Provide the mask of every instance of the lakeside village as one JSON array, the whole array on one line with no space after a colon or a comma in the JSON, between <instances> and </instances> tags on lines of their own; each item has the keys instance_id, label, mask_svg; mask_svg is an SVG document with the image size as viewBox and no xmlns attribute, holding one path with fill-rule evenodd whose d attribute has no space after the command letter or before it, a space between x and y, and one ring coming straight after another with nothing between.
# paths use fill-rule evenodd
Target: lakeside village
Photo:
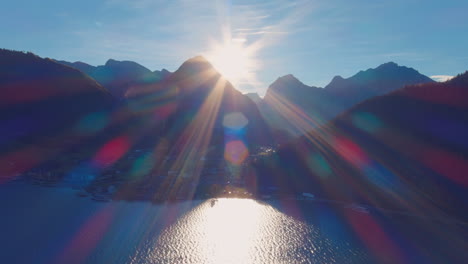
<instances>
[{"instance_id":1,"label":"lakeside village","mask_svg":"<svg viewBox=\"0 0 468 264\"><path fill-rule=\"evenodd\" d=\"M162 202L168 200L204 199L220 197L256 198L265 200L274 199L279 195L277 186L256 186L257 190L253 190L249 181L246 165L253 160L264 155L269 155L275 152L275 148L262 146L251 152L239 166L231 166L220 153L199 157L204 166L198 172L198 179L196 180L186 171L175 169L173 165L178 156L174 155L167 155L156 164L152 151L147 149L134 149L130 151L117 162L97 171L86 165L78 152L68 153L47 164L30 170L18 176L18 180L27 181L33 184L48 187L70 187L76 190L76 195L83 197L89 197L96 201L105 202L113 199L122 200L150 200L154 202ZM299 193L289 198L303 200L315 199L314 195L310 193ZM173 191L168 193L168 189Z\"/></svg>"}]
</instances>

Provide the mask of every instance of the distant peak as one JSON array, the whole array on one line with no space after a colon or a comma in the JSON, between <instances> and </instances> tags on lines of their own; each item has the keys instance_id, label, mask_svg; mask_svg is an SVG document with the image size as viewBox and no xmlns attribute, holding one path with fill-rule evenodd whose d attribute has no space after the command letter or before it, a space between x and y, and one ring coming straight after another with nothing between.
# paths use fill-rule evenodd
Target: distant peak
<instances>
[{"instance_id":1,"label":"distant peak","mask_svg":"<svg viewBox=\"0 0 468 264\"><path fill-rule=\"evenodd\" d=\"M156 70L153 72L158 73L167 74L171 73L171 72L164 68L160 70Z\"/></svg>"},{"instance_id":2,"label":"distant peak","mask_svg":"<svg viewBox=\"0 0 468 264\"><path fill-rule=\"evenodd\" d=\"M401 67L396 63L391 61L386 63L385 63L378 66L376 69L388 69Z\"/></svg>"},{"instance_id":3,"label":"distant peak","mask_svg":"<svg viewBox=\"0 0 468 264\"><path fill-rule=\"evenodd\" d=\"M104 64L107 66L115 64L117 64L119 61L112 59L108 59L106 63Z\"/></svg>"},{"instance_id":4,"label":"distant peak","mask_svg":"<svg viewBox=\"0 0 468 264\"><path fill-rule=\"evenodd\" d=\"M299 88L303 88L307 89L311 88L311 87L306 85L303 83L293 75L292 74L288 74L281 77L280 77L272 83L272 84L268 87L276 90L279 89L288 88L288 89L292 87ZM313 87L313 88L317 88L315 87Z\"/></svg>"},{"instance_id":5,"label":"distant peak","mask_svg":"<svg viewBox=\"0 0 468 264\"><path fill-rule=\"evenodd\" d=\"M73 62L73 64L80 65L93 66L87 63L85 63L81 61L77 61Z\"/></svg>"},{"instance_id":6,"label":"distant peak","mask_svg":"<svg viewBox=\"0 0 468 264\"><path fill-rule=\"evenodd\" d=\"M209 61L204 57L200 55L193 57L187 60L186 63L209 63Z\"/></svg>"},{"instance_id":7,"label":"distant peak","mask_svg":"<svg viewBox=\"0 0 468 264\"><path fill-rule=\"evenodd\" d=\"M128 60L120 61L112 59L109 59L106 63L105 65L108 66L126 65L128 65L139 66L144 67L139 64L133 61L126 61Z\"/></svg>"},{"instance_id":8,"label":"distant peak","mask_svg":"<svg viewBox=\"0 0 468 264\"><path fill-rule=\"evenodd\" d=\"M118 61L113 59L109 59L106 63L105 66L113 70L118 70L116 71L139 73L139 74L144 73L142 74L150 73L151 71L145 67L133 61Z\"/></svg>"},{"instance_id":9,"label":"distant peak","mask_svg":"<svg viewBox=\"0 0 468 264\"><path fill-rule=\"evenodd\" d=\"M186 61L181 65L177 71L178 72L180 72L188 74L198 73L202 71L214 69L210 62L206 60L203 56L198 56L191 58Z\"/></svg>"},{"instance_id":10,"label":"distant peak","mask_svg":"<svg viewBox=\"0 0 468 264\"><path fill-rule=\"evenodd\" d=\"M272 85L282 83L290 84L294 83L294 84L298 83L303 84L292 74L288 74L283 76L282 76L277 79Z\"/></svg>"},{"instance_id":11,"label":"distant peak","mask_svg":"<svg viewBox=\"0 0 468 264\"><path fill-rule=\"evenodd\" d=\"M289 74L279 77L279 79L286 80L299 80L292 74Z\"/></svg>"},{"instance_id":12,"label":"distant peak","mask_svg":"<svg viewBox=\"0 0 468 264\"><path fill-rule=\"evenodd\" d=\"M337 76L334 76L330 83L324 88L326 88L332 86L341 85L346 82L346 79L345 79L339 75L335 75Z\"/></svg>"},{"instance_id":13,"label":"distant peak","mask_svg":"<svg viewBox=\"0 0 468 264\"><path fill-rule=\"evenodd\" d=\"M333 77L332 82L341 81L345 79L339 75L337 75Z\"/></svg>"}]
</instances>

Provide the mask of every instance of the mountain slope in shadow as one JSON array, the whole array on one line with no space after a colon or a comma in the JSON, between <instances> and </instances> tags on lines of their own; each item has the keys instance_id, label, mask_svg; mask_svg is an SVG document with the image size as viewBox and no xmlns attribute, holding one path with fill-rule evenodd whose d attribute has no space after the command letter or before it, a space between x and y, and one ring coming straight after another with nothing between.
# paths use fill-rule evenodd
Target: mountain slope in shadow
<instances>
[{"instance_id":1,"label":"mountain slope in shadow","mask_svg":"<svg viewBox=\"0 0 468 264\"><path fill-rule=\"evenodd\" d=\"M0 89L2 95L0 101L0 111L2 120L22 120L20 116L32 121L39 126L26 132L37 134L42 130L46 132L65 127L71 122L85 114L111 107L114 100L108 91L86 75L77 70L62 65L48 59L43 59L31 53L25 53L6 50L0 50L1 61L0 66ZM28 130L25 126L23 130Z\"/></svg>"},{"instance_id":2,"label":"mountain slope in shadow","mask_svg":"<svg viewBox=\"0 0 468 264\"><path fill-rule=\"evenodd\" d=\"M328 199L348 201L358 201L376 207L402 209L427 215L446 215L464 221L468 219L466 202L468 183L466 175L468 168L468 141L466 137L468 133L468 72L444 83L429 83L409 86L385 95L370 99L355 106L316 131L307 134L291 143L280 148L277 153L268 158L256 161L255 165L260 187L274 186L285 193L312 192Z\"/></svg>"},{"instance_id":3,"label":"mountain slope in shadow","mask_svg":"<svg viewBox=\"0 0 468 264\"><path fill-rule=\"evenodd\" d=\"M2 133L0 138L1 172L1 177L10 177L33 167L50 158L47 153L63 151L66 145L78 142L82 136L88 136L97 132L96 127L100 125L94 119L96 115L107 118L113 108L115 100L108 91L88 76L77 70L63 65L49 59L43 59L31 53L25 53L7 50L0 50L0 125Z\"/></svg>"}]
</instances>

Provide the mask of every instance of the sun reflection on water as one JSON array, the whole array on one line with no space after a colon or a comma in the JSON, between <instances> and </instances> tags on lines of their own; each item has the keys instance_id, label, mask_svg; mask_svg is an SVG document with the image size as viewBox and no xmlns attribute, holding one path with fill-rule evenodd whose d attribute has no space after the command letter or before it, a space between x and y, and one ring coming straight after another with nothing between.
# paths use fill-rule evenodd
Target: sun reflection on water
<instances>
[{"instance_id":1,"label":"sun reflection on water","mask_svg":"<svg viewBox=\"0 0 468 264\"><path fill-rule=\"evenodd\" d=\"M198 227L206 235L201 242L201 247L205 252L205 258L213 263L246 263L251 262L250 256L254 253L249 251L255 248L255 238L259 236L259 226L263 220L262 217L261 206L252 200L242 199L220 199L210 203L211 208L206 210L205 221L200 223Z\"/></svg>"},{"instance_id":2,"label":"sun reflection on water","mask_svg":"<svg viewBox=\"0 0 468 264\"><path fill-rule=\"evenodd\" d=\"M155 263L295 263L309 263L317 261L321 263L335 263L339 262L340 257L349 256L363 260L361 253L348 248L343 248L335 244L313 227L284 214L273 207L250 199L213 199L204 202L191 210L166 229L162 233L150 247L140 252L136 259L146 259L146 262Z\"/></svg>"}]
</instances>

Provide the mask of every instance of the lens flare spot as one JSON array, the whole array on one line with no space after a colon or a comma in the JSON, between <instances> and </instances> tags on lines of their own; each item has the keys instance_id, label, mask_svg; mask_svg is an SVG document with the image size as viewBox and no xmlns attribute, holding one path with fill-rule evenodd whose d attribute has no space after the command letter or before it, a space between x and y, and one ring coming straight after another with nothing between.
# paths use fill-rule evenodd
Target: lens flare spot
<instances>
[{"instance_id":1,"label":"lens flare spot","mask_svg":"<svg viewBox=\"0 0 468 264\"><path fill-rule=\"evenodd\" d=\"M99 211L93 215L85 222L68 243L54 263L81 263L85 262L86 257L89 256L97 245L104 237L108 229L111 225L115 211L114 207L108 206Z\"/></svg>"},{"instance_id":2,"label":"lens flare spot","mask_svg":"<svg viewBox=\"0 0 468 264\"><path fill-rule=\"evenodd\" d=\"M223 119L223 126L230 129L238 130L243 128L248 124L248 120L245 116L245 115L239 112L233 112L225 115Z\"/></svg>"},{"instance_id":3,"label":"lens flare spot","mask_svg":"<svg viewBox=\"0 0 468 264\"><path fill-rule=\"evenodd\" d=\"M165 104L158 106L154 106L154 111L153 109L154 116L156 120L164 120L166 119L177 110L177 106L175 102L169 102Z\"/></svg>"},{"instance_id":4,"label":"lens flare spot","mask_svg":"<svg viewBox=\"0 0 468 264\"><path fill-rule=\"evenodd\" d=\"M96 154L93 159L93 164L100 168L108 167L114 163L118 160L126 153L130 146L128 138L125 136L121 136L115 138L104 144L101 148Z\"/></svg>"},{"instance_id":5,"label":"lens flare spot","mask_svg":"<svg viewBox=\"0 0 468 264\"><path fill-rule=\"evenodd\" d=\"M363 170L365 174L371 182L385 190L390 191L397 190L401 191L403 188L397 188L397 179L395 175L389 170L384 166L375 161L371 161Z\"/></svg>"},{"instance_id":6,"label":"lens flare spot","mask_svg":"<svg viewBox=\"0 0 468 264\"><path fill-rule=\"evenodd\" d=\"M240 140L234 140L236 141L231 141L226 144L225 147L224 158L231 163L237 165L239 165L243 163L247 157L249 152L247 148L244 143Z\"/></svg>"},{"instance_id":7,"label":"lens flare spot","mask_svg":"<svg viewBox=\"0 0 468 264\"><path fill-rule=\"evenodd\" d=\"M151 171L153 167L154 163L154 156L152 153L148 153L143 155L136 159L136 160L133 164L132 171L131 169L130 175L133 177L139 177L143 176Z\"/></svg>"},{"instance_id":8,"label":"lens flare spot","mask_svg":"<svg viewBox=\"0 0 468 264\"><path fill-rule=\"evenodd\" d=\"M332 170L330 166L326 160L323 156L317 153L315 153L308 156L307 163L309 167L314 173L323 178L329 177L332 173Z\"/></svg>"},{"instance_id":9,"label":"lens flare spot","mask_svg":"<svg viewBox=\"0 0 468 264\"><path fill-rule=\"evenodd\" d=\"M345 138L337 138L332 142L334 143L334 147L337 152L341 157L355 166L359 168L360 168L367 164L369 160L366 154L365 153L357 144L350 140Z\"/></svg>"},{"instance_id":10,"label":"lens flare spot","mask_svg":"<svg viewBox=\"0 0 468 264\"><path fill-rule=\"evenodd\" d=\"M468 169L468 160L467 160L452 153L441 150L427 148L420 156L420 160L427 166L438 173L465 187L468 187L468 177L466 177Z\"/></svg>"},{"instance_id":11,"label":"lens flare spot","mask_svg":"<svg viewBox=\"0 0 468 264\"><path fill-rule=\"evenodd\" d=\"M109 118L107 113L103 112L96 112L87 115L80 119L77 124L75 129L79 132L84 133L95 133L103 129L107 126L109 122Z\"/></svg>"},{"instance_id":12,"label":"lens flare spot","mask_svg":"<svg viewBox=\"0 0 468 264\"><path fill-rule=\"evenodd\" d=\"M371 113L367 112L358 112L354 114L353 114L351 118L351 120L354 126L369 133L375 133L379 131L379 130L382 126L382 122L378 117Z\"/></svg>"},{"instance_id":13,"label":"lens flare spot","mask_svg":"<svg viewBox=\"0 0 468 264\"><path fill-rule=\"evenodd\" d=\"M375 254L379 260L386 260L390 263L403 263L403 257L399 248L387 233L383 226L370 215L350 210L346 213L346 217L349 223L357 235L369 249L371 253Z\"/></svg>"}]
</instances>

